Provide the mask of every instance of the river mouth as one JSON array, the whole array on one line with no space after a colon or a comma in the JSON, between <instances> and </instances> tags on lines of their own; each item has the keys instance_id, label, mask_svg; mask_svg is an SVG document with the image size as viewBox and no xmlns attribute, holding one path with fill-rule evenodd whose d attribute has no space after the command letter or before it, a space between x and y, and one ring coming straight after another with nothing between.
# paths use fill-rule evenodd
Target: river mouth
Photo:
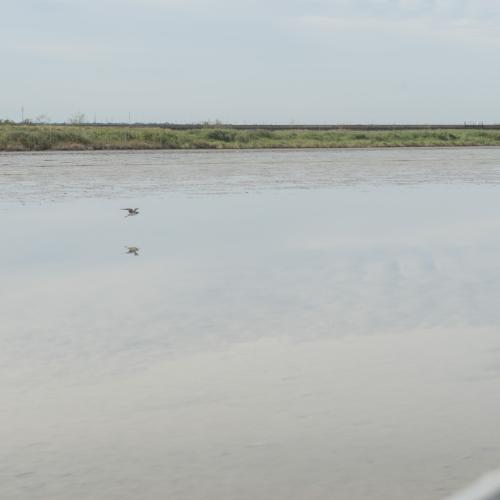
<instances>
[{"instance_id":1,"label":"river mouth","mask_svg":"<svg viewBox=\"0 0 500 500\"><path fill-rule=\"evenodd\" d=\"M2 232L0 310L1 475L0 496L11 499L257 499L441 499L500 463L500 440L498 429L500 374L500 271L499 148L465 149L419 150L44 153L0 155L0 214ZM139 207L137 216L122 209Z\"/></svg>"}]
</instances>

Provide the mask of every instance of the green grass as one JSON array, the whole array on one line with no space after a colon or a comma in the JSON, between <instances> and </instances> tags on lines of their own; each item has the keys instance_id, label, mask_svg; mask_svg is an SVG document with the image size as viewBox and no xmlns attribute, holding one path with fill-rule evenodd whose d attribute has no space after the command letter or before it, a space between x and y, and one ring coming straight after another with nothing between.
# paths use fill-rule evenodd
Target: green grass
<instances>
[{"instance_id":1,"label":"green grass","mask_svg":"<svg viewBox=\"0 0 500 500\"><path fill-rule=\"evenodd\" d=\"M131 149L226 149L285 148L350 148L393 147L500 146L500 130L465 129L411 130L378 131L340 130L319 131L313 130L264 130L258 129L238 130L221 127L211 127L183 130L171 130L158 127L140 127L112 126L107 127L59 125L24 125L0 124L0 151L80 150Z\"/></svg>"}]
</instances>

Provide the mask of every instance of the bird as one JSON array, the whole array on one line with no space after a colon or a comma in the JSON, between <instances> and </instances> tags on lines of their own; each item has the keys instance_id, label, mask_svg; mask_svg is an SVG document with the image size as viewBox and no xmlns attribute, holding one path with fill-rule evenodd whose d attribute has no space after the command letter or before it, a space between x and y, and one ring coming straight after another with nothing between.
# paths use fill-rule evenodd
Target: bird
<instances>
[{"instance_id":1,"label":"bird","mask_svg":"<svg viewBox=\"0 0 500 500\"><path fill-rule=\"evenodd\" d=\"M138 256L139 252L139 248L134 246L126 246L127 252L125 253L129 254L133 254L136 256Z\"/></svg>"},{"instance_id":2,"label":"bird","mask_svg":"<svg viewBox=\"0 0 500 500\"><path fill-rule=\"evenodd\" d=\"M137 215L139 214L139 208L124 208L120 210L128 211L128 214L125 216L127 217Z\"/></svg>"}]
</instances>

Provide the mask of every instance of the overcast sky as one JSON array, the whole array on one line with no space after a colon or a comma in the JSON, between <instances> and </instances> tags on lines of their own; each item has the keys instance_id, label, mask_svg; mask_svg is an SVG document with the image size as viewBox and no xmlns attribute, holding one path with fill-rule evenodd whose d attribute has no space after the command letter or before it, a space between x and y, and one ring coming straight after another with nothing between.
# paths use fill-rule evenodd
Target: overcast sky
<instances>
[{"instance_id":1,"label":"overcast sky","mask_svg":"<svg viewBox=\"0 0 500 500\"><path fill-rule=\"evenodd\" d=\"M152 121L193 122L217 119L236 123L424 123L476 121L500 122L500 2L496 0L0 0L0 118L21 119L21 106L25 117L49 116L53 121L65 120L77 111L85 113L89 120L129 121Z\"/></svg>"}]
</instances>

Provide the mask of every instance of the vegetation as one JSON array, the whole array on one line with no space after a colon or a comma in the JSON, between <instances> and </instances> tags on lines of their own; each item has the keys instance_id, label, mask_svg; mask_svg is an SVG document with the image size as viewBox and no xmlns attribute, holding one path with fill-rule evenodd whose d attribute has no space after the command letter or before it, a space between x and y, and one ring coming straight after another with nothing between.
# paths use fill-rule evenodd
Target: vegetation
<instances>
[{"instance_id":1,"label":"vegetation","mask_svg":"<svg viewBox=\"0 0 500 500\"><path fill-rule=\"evenodd\" d=\"M133 149L217 149L288 148L347 148L396 147L409 146L413 147L452 146L500 146L500 130L466 129L365 130L299 130L234 129L216 126L179 130L157 127L70 125L50 125L16 124L0 121L0 151L78 150Z\"/></svg>"}]
</instances>

